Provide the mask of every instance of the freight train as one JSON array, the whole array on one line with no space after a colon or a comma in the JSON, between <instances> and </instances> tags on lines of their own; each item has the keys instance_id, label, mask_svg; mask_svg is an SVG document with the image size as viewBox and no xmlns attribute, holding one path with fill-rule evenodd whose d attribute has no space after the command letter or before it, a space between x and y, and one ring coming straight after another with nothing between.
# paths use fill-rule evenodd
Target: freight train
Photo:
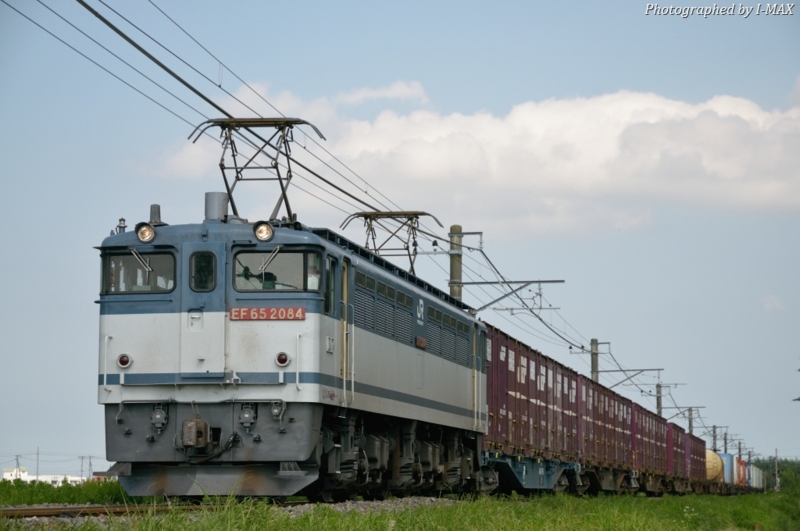
<instances>
[{"instance_id":1,"label":"freight train","mask_svg":"<svg viewBox=\"0 0 800 531\"><path fill-rule=\"evenodd\" d=\"M472 307L330 229L307 227L294 216L251 222L229 212L233 200L229 191L206 193L205 218L199 224L167 225L155 204L149 218L128 231L124 219L100 245L101 269L98 400L104 406L107 459L116 463L104 474L117 476L128 494L181 496L230 495L283 497L297 494L329 503L359 496L370 499L417 494L560 491L630 493L735 492L749 487L739 485L748 470L734 472L730 482L711 475L704 441L475 317ZM274 119L268 123L291 128L291 122Z\"/></svg>"}]
</instances>

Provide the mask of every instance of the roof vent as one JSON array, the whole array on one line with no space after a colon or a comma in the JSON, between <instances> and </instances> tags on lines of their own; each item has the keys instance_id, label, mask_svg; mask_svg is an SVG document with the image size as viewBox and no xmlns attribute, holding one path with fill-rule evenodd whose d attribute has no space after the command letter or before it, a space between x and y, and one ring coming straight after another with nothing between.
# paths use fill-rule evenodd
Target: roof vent
<instances>
[{"instance_id":1,"label":"roof vent","mask_svg":"<svg viewBox=\"0 0 800 531\"><path fill-rule=\"evenodd\" d=\"M210 221L223 221L228 214L228 195L224 192L207 192L205 195L205 220Z\"/></svg>"}]
</instances>

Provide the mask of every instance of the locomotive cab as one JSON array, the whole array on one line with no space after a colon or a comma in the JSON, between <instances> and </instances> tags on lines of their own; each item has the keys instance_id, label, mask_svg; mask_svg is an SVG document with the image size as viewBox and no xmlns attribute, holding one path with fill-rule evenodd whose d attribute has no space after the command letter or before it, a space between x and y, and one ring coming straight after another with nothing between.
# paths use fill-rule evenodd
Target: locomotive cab
<instances>
[{"instance_id":1,"label":"locomotive cab","mask_svg":"<svg viewBox=\"0 0 800 531\"><path fill-rule=\"evenodd\" d=\"M318 442L322 412L316 390L303 389L303 382L318 379L320 316L324 314L323 246L298 224L273 222L269 241L259 240L256 226L228 217L191 225L144 224L154 231L144 243L140 231L112 233L99 248L101 257L99 401L106 407L107 459L123 463L114 470L130 494L202 494L187 477L209 476L199 483L221 493L259 494L290 495L316 479L313 466L305 466ZM215 467L193 468L189 476L174 466L212 461ZM153 486L159 472L162 486Z\"/></svg>"}]
</instances>

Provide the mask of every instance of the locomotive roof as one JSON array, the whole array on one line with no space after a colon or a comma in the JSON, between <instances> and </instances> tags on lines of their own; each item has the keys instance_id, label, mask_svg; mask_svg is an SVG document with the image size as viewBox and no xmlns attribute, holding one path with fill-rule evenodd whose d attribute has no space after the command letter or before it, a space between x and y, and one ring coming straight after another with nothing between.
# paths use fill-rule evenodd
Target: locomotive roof
<instances>
[{"instance_id":1,"label":"locomotive roof","mask_svg":"<svg viewBox=\"0 0 800 531\"><path fill-rule=\"evenodd\" d=\"M474 309L472 307L453 297L449 294L439 289L409 272L388 261L379 255L377 255L363 247L332 231L326 228L313 228L309 230L318 236L325 239L330 242L349 250L358 255L370 261L376 265L403 279L432 294L444 301L463 310L469 311Z\"/></svg>"}]
</instances>

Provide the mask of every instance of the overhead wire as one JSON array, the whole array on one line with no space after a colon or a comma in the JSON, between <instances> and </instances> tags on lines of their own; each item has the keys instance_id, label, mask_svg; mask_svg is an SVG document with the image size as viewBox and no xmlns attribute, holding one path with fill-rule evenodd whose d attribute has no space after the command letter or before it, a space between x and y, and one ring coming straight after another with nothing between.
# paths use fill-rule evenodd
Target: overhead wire
<instances>
[{"instance_id":1,"label":"overhead wire","mask_svg":"<svg viewBox=\"0 0 800 531\"><path fill-rule=\"evenodd\" d=\"M525 332L533 335L539 339L552 344L558 345L547 338L536 334L538 332L523 321L520 323L516 323L512 321L507 317L503 315L497 314L498 317L519 329ZM429 255L426 255L432 260L434 264L447 274L446 269L433 258ZM487 295L491 297L491 295L481 286L476 286ZM486 302L473 293L473 297L482 302Z\"/></svg>"},{"instance_id":2,"label":"overhead wire","mask_svg":"<svg viewBox=\"0 0 800 531\"><path fill-rule=\"evenodd\" d=\"M4 4L60 42L92 63L113 77L161 108L187 124L194 125L190 121L156 100L150 96L117 75L53 33L37 22L11 5L5 0L0 0Z\"/></svg>"},{"instance_id":3,"label":"overhead wire","mask_svg":"<svg viewBox=\"0 0 800 531\"><path fill-rule=\"evenodd\" d=\"M79 54L117 79L169 112L189 125L194 125L186 119L138 89L78 50L9 4L4 0L0 0L6 5ZM224 91L238 102L261 117L259 113L230 93L180 57L108 5L102 0L98 0L104 5L171 54L207 80ZM57 13L49 7L38 0L45 7L99 46L160 88L185 105L199 114L205 117L203 113L193 107L125 61ZM566 333L555 329L552 325L546 322L534 309L529 307L520 294L516 293L514 295L532 315L554 335L566 344L585 351L584 347ZM192 39L197 44L216 60L227 70L232 73L235 77L280 114L284 116L278 109L245 82L228 67L217 58L154 3L150 0L150 3ZM370 187L396 207L401 208L354 171L313 139L313 137L303 132L306 137L310 139L325 152L363 182L366 186ZM352 185L361 190L356 184L304 146L300 146L317 160L336 173ZM480 248L481 253L496 277L504 282L509 280L500 273L486 253ZM296 185L301 191L346 214L347 211ZM546 338L536 334L530 325L521 320L517 313L517 320L539 339L558 345ZM301 175L293 172L298 177L324 191L324 189ZM574 332L586 340L575 327L570 324L558 313ZM337 187L339 191L344 193L353 199L366 205L366 203ZM622 370L626 371L613 355L610 351L613 362ZM433 236L445 240L431 231L427 236ZM505 292L498 286L494 286L500 293ZM352 203L343 200L348 206L355 207ZM511 320L503 316L504 320L513 324ZM385 209L385 204L379 201L377 202ZM487 291L481 287L484 294L489 295ZM642 389L632 381L637 388L644 393ZM331 191L325 190L329 195L334 195ZM437 261L433 260L437 266L441 267ZM476 272L467 266L472 273ZM323 179L327 184L331 185L331 183ZM473 257L468 257L476 262ZM479 278L483 278L479 273Z\"/></svg>"},{"instance_id":4,"label":"overhead wire","mask_svg":"<svg viewBox=\"0 0 800 531\"><path fill-rule=\"evenodd\" d=\"M224 92L246 108L252 112L260 116L258 113L247 104L215 82L195 67L183 59L159 41L153 37L123 15L110 6L103 0L97 0L107 8L113 12L127 23L188 67Z\"/></svg>"},{"instance_id":5,"label":"overhead wire","mask_svg":"<svg viewBox=\"0 0 800 531\"><path fill-rule=\"evenodd\" d=\"M180 61L200 75L205 79L216 86L221 89L227 94L243 105L249 110L255 114L261 116L256 110L249 106L227 90L216 84L211 79L160 42L116 10L106 4L103 0L99 0L101 3L129 24ZM359 199L351 194L328 181L308 168L295 159L294 162L339 191L368 207L377 210L371 205ZM303 192L347 214L347 211L335 206L328 201L323 200L316 195L302 188ZM240 133L242 132L237 132L236 136L244 141L249 145L255 149L259 149L255 143L245 136ZM306 149L306 151L310 153L321 162L330 168L330 166L317 156ZM343 202L355 208L355 205L346 201ZM291 174L297 175L303 178L301 174L298 174L295 170ZM282 153L281 149L272 147L275 148L277 153ZM354 183L342 175L347 181L354 185ZM284 155L290 158L290 154L286 153ZM168 16L173 23L178 24ZM208 52L207 48L200 46ZM321 187L315 184L316 187L322 189ZM306 182L312 182L306 178ZM194 41L200 43L193 38ZM154 3L153 5L158 8ZM327 189L326 192L330 193ZM287 165L281 165L285 167ZM162 13L163 11L159 9ZM341 173L337 171L340 175Z\"/></svg>"},{"instance_id":6,"label":"overhead wire","mask_svg":"<svg viewBox=\"0 0 800 531\"><path fill-rule=\"evenodd\" d=\"M194 126L193 123L123 79L53 33L11 5L4 0L0 0L6 5L56 39L115 78L134 90L149 100L190 126ZM54 10L39 0L36 0L45 8L121 62L153 84L204 118L209 119L206 115L164 87L116 54ZM297 185L297 188L306 194L346 214L347 211L323 199L311 192ZM298 177L328 193L332 193L306 178L301 174L294 172ZM219 140L210 135L204 135L219 143ZM354 205L345 201L350 207ZM240 136L244 140L249 140Z\"/></svg>"},{"instance_id":7,"label":"overhead wire","mask_svg":"<svg viewBox=\"0 0 800 531\"><path fill-rule=\"evenodd\" d=\"M201 116L207 119L207 116L184 100L179 97L145 74L125 60L72 23L41 0L36 1L63 21L114 57L127 66L181 103Z\"/></svg>"},{"instance_id":8,"label":"overhead wire","mask_svg":"<svg viewBox=\"0 0 800 531\"><path fill-rule=\"evenodd\" d=\"M176 21L151 0L149 0L154 7L196 44L241 82L258 97L282 116L286 117L280 110L239 76ZM401 209L398 205L381 192L318 142L312 136L301 130L306 137L355 176L362 181L367 188L364 193L369 196L368 189L371 188L396 208ZM257 111L244 103L226 90L221 88L221 84L214 83L210 78L198 70L134 24L108 6L103 0L100 1L138 30L199 74L211 83L220 88L233 97L256 115L261 116ZM360 188L351 180L302 144L297 144L317 160L357 189L361 192ZM386 204L378 200L378 204L383 208L387 208ZM391 219L383 221L391 223Z\"/></svg>"},{"instance_id":9,"label":"overhead wire","mask_svg":"<svg viewBox=\"0 0 800 531\"><path fill-rule=\"evenodd\" d=\"M286 117L280 110L238 75L234 71L203 45L176 21L157 5L153 0L149 0L149 3L154 6L157 10L230 73L254 94L268 105L279 114L283 117ZM364 183L368 188L372 188L384 199L396 208L403 210L399 206L374 186L369 183L351 168L328 150L313 137L305 132L302 127L298 127L310 141L331 157ZM305 146L300 146L326 166L359 190L361 189L342 173L337 170L324 161ZM248 106L245 106L257 115L261 116L259 113ZM380 201L377 202L384 208L387 208L385 204ZM213 80L204 75L208 79L213 85ZM365 192L368 196L373 197L369 193ZM221 84L214 84L220 88Z\"/></svg>"}]
</instances>

